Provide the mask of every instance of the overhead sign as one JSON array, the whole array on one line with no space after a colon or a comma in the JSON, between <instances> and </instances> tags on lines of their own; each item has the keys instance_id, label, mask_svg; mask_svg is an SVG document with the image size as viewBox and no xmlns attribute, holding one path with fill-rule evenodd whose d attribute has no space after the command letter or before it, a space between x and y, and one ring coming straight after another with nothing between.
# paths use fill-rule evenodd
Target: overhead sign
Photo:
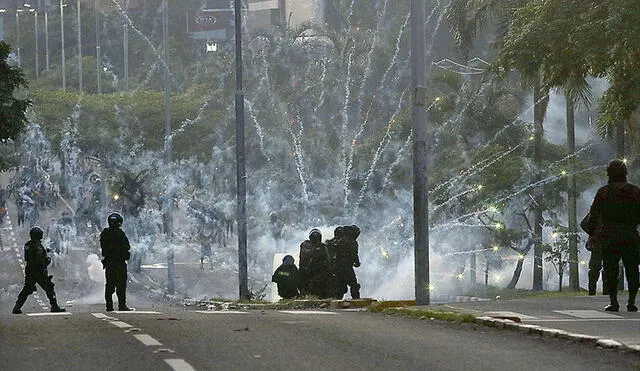
<instances>
[{"instance_id":1,"label":"overhead sign","mask_svg":"<svg viewBox=\"0 0 640 371\"><path fill-rule=\"evenodd\" d=\"M229 40L233 34L234 24L234 13L232 9L203 9L196 11L188 11L187 16L187 31L192 38L203 40Z\"/></svg>"}]
</instances>

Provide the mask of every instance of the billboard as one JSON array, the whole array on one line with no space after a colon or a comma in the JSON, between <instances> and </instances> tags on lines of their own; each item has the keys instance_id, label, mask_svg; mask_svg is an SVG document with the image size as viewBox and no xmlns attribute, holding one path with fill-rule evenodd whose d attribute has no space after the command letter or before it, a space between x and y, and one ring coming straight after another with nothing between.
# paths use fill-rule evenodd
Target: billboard
<instances>
[{"instance_id":1,"label":"billboard","mask_svg":"<svg viewBox=\"0 0 640 371\"><path fill-rule=\"evenodd\" d=\"M187 11L187 31L191 38L201 40L228 40L232 38L234 34L234 13L233 9L203 9L195 11Z\"/></svg>"}]
</instances>

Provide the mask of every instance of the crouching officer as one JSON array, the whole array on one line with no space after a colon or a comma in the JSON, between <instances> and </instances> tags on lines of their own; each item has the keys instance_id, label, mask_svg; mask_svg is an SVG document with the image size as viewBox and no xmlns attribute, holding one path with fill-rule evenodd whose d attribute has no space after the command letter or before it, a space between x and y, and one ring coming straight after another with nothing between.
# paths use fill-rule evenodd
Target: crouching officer
<instances>
[{"instance_id":1,"label":"crouching officer","mask_svg":"<svg viewBox=\"0 0 640 371\"><path fill-rule=\"evenodd\" d=\"M278 289L278 295L285 299L292 299L299 295L298 288L298 269L295 264L295 259L290 255L286 255L281 262L283 262L276 270L272 276L272 282L276 282Z\"/></svg>"},{"instance_id":2,"label":"crouching officer","mask_svg":"<svg viewBox=\"0 0 640 371\"><path fill-rule=\"evenodd\" d=\"M118 213L112 213L107 217L108 227L103 229L100 235L100 245L103 258L102 262L105 273L106 282L105 287L106 311L113 311L113 293L115 292L118 298L118 311L130 311L126 304L127 262L130 257L130 243L125 233L120 228L123 223L123 217Z\"/></svg>"},{"instance_id":3,"label":"crouching officer","mask_svg":"<svg viewBox=\"0 0 640 371\"><path fill-rule=\"evenodd\" d=\"M44 289L49 300L51 308L51 312L65 312L65 309L59 307L57 301L52 280L52 276L48 274L47 266L51 263L51 259L47 254L47 249L45 249L41 242L44 233L40 227L34 226L29 230L30 240L24 245L24 251L26 264L25 271L25 282L12 311L13 314L22 314L21 308L29 295L36 291L36 283L43 289Z\"/></svg>"}]
</instances>

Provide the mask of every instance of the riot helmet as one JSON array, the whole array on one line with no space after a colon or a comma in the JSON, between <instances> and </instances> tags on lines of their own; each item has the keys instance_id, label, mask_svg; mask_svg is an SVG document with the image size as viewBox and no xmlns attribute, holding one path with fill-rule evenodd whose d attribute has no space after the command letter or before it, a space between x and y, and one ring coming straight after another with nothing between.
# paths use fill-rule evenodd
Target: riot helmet
<instances>
[{"instance_id":1,"label":"riot helmet","mask_svg":"<svg viewBox=\"0 0 640 371\"><path fill-rule=\"evenodd\" d=\"M122 226L123 222L123 218L119 213L115 212L109 215L107 219L108 224L110 228L117 228Z\"/></svg>"},{"instance_id":2,"label":"riot helmet","mask_svg":"<svg viewBox=\"0 0 640 371\"><path fill-rule=\"evenodd\" d=\"M615 159L611 161L610 161L607 167L607 173L608 177L618 178L623 177L627 175L627 169L626 165L624 161L619 159Z\"/></svg>"},{"instance_id":3,"label":"riot helmet","mask_svg":"<svg viewBox=\"0 0 640 371\"><path fill-rule=\"evenodd\" d=\"M343 227L341 226L339 226L334 229L334 238L337 239L338 239L343 236Z\"/></svg>"},{"instance_id":4,"label":"riot helmet","mask_svg":"<svg viewBox=\"0 0 640 371\"><path fill-rule=\"evenodd\" d=\"M295 260L293 256L289 255L285 255L282 261L285 265L291 265L295 264Z\"/></svg>"},{"instance_id":5,"label":"riot helmet","mask_svg":"<svg viewBox=\"0 0 640 371\"><path fill-rule=\"evenodd\" d=\"M35 226L31 228L29 232L30 239L39 241L42 240L44 233L42 229L38 226Z\"/></svg>"},{"instance_id":6,"label":"riot helmet","mask_svg":"<svg viewBox=\"0 0 640 371\"><path fill-rule=\"evenodd\" d=\"M360 230L358 226L356 225L351 225L352 232L352 236L355 241L359 236L360 234Z\"/></svg>"},{"instance_id":7,"label":"riot helmet","mask_svg":"<svg viewBox=\"0 0 640 371\"><path fill-rule=\"evenodd\" d=\"M321 233L319 229L312 229L310 232L309 236L309 240L313 243L316 243L321 242L322 238L322 237Z\"/></svg>"}]
</instances>

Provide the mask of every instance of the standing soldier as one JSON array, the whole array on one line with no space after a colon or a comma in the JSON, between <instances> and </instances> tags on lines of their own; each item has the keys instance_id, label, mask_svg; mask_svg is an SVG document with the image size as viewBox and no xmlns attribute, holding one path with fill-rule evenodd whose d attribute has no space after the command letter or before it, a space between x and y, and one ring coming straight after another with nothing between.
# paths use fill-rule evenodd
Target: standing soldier
<instances>
[{"instance_id":1,"label":"standing soldier","mask_svg":"<svg viewBox=\"0 0 640 371\"><path fill-rule=\"evenodd\" d=\"M322 241L322 237L321 232L317 229L313 229L310 234L309 239L312 248L308 271L307 283L310 293L321 299L324 299L332 296L335 287L334 272L330 255L326 245Z\"/></svg>"},{"instance_id":2,"label":"standing soldier","mask_svg":"<svg viewBox=\"0 0 640 371\"><path fill-rule=\"evenodd\" d=\"M113 311L113 294L115 290L118 299L118 311L127 311L131 310L126 305L127 262L130 257L130 243L125 233L120 228L123 223L123 217L118 213L112 213L107 217L108 227L102 230L100 237L100 245L103 258L102 262L105 270L105 279L106 277L105 291L106 311Z\"/></svg>"},{"instance_id":3,"label":"standing soldier","mask_svg":"<svg viewBox=\"0 0 640 371\"><path fill-rule=\"evenodd\" d=\"M312 235L316 233L320 234L320 230L314 229L309 233L309 239L304 241L300 244L299 257L299 288L300 294L304 296L310 294L309 282L310 278L311 257L313 250Z\"/></svg>"},{"instance_id":4,"label":"standing soldier","mask_svg":"<svg viewBox=\"0 0 640 371\"><path fill-rule=\"evenodd\" d=\"M628 298L627 311L636 313L638 309L635 302L639 286L639 272L638 265L639 261L640 243L637 228L640 223L640 188L633 184L627 182L627 169L625 163L621 160L615 159L610 162L607 168L608 184L598 190L590 208L585 230L590 234L590 240L602 249L605 280L610 302L603 310L615 312L619 311L619 303L617 299L617 291L620 259L623 262L628 286Z\"/></svg>"},{"instance_id":5,"label":"standing soldier","mask_svg":"<svg viewBox=\"0 0 640 371\"><path fill-rule=\"evenodd\" d=\"M340 299L347 291L347 286L349 286L352 299L360 299L360 285L357 281L356 275L353 268L361 266L358 254L358 242L356 241L360 233L360 229L355 225L342 227L342 236L337 244L336 253L336 283L338 295Z\"/></svg>"},{"instance_id":6,"label":"standing soldier","mask_svg":"<svg viewBox=\"0 0 640 371\"><path fill-rule=\"evenodd\" d=\"M44 232L40 227L35 226L29 230L30 240L25 243L24 250L26 264L25 271L25 279L24 286L19 295L12 312L14 314L22 314L21 308L30 294L36 291L36 284L44 289L49 300L51 308L50 312L65 312L65 309L59 307L54 289L54 285L52 281L52 276L48 274L47 266L50 264L51 260L41 242Z\"/></svg>"}]
</instances>

